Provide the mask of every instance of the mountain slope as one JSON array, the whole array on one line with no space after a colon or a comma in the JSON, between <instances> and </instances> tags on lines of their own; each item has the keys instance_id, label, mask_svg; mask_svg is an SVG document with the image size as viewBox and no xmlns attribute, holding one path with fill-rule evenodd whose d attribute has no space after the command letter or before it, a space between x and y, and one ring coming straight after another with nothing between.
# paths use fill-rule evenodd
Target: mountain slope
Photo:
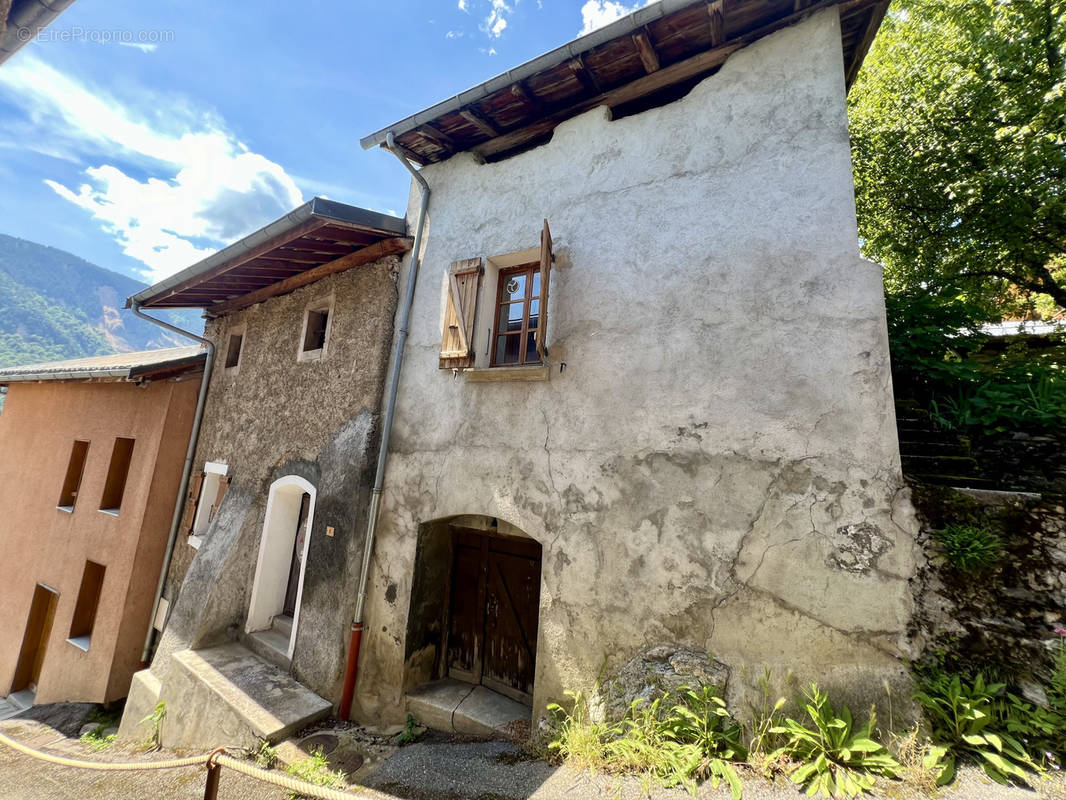
<instances>
[{"instance_id":1,"label":"mountain slope","mask_svg":"<svg viewBox=\"0 0 1066 800\"><path fill-rule=\"evenodd\" d=\"M129 277L101 268L62 250L0 234L0 367L188 344L186 340L137 318L122 308L127 297L143 289L145 285ZM167 313L167 319L197 334L204 328L197 311Z\"/></svg>"}]
</instances>

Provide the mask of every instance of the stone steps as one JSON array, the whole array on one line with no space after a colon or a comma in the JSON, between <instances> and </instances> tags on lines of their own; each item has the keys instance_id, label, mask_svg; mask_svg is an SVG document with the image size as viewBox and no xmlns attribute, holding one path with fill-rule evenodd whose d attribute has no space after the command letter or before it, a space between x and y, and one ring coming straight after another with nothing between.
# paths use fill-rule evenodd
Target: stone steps
<instances>
[{"instance_id":1,"label":"stone steps","mask_svg":"<svg viewBox=\"0 0 1066 800\"><path fill-rule=\"evenodd\" d=\"M532 712L529 707L482 686L477 686L450 678L446 678L423 686L407 694L405 700L407 711L421 724L432 729L452 733L492 736L513 734L515 727L529 724Z\"/></svg>"}]
</instances>

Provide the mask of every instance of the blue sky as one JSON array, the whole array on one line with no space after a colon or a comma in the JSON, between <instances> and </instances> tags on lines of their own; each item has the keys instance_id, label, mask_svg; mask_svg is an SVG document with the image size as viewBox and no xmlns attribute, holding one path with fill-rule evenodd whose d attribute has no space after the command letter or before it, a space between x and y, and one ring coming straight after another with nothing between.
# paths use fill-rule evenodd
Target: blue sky
<instances>
[{"instance_id":1,"label":"blue sky","mask_svg":"<svg viewBox=\"0 0 1066 800\"><path fill-rule=\"evenodd\" d=\"M72 7L0 68L0 232L58 247L100 265L150 282L161 279L259 227L315 195L403 215L410 179L391 155L361 150L359 138L487 79L643 5L604 0L394 0L317 0L220 3L216 0L77 0Z\"/></svg>"}]
</instances>

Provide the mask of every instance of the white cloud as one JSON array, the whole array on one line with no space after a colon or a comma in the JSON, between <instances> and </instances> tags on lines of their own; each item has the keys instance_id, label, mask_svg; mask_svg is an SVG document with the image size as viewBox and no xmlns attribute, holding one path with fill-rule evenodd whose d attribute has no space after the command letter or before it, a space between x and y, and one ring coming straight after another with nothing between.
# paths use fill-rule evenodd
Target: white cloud
<instances>
[{"instance_id":1,"label":"white cloud","mask_svg":"<svg viewBox=\"0 0 1066 800\"><path fill-rule=\"evenodd\" d=\"M74 188L49 179L44 182L61 197L89 212L119 243L126 254L146 264L145 276L156 281L195 262L217 248L245 235L303 202L303 197L295 182L280 165L250 150L218 119L187 107L180 99L150 96L130 107L29 56L0 70L0 91L9 94L27 113L39 139L60 150L72 151L98 163L85 170L86 182ZM138 177L131 176L118 165L99 161L123 163L136 170Z\"/></svg>"},{"instance_id":2,"label":"white cloud","mask_svg":"<svg viewBox=\"0 0 1066 800\"><path fill-rule=\"evenodd\" d=\"M637 10L643 5L648 5L655 0L647 0L643 4L639 3L629 6L615 0L587 0L581 8L583 26L577 35L583 36Z\"/></svg>"},{"instance_id":3,"label":"white cloud","mask_svg":"<svg viewBox=\"0 0 1066 800\"><path fill-rule=\"evenodd\" d=\"M158 45L153 43L141 43L117 41L120 46L132 47L146 53L154 52L157 49Z\"/></svg>"},{"instance_id":4,"label":"white cloud","mask_svg":"<svg viewBox=\"0 0 1066 800\"><path fill-rule=\"evenodd\" d=\"M449 39L462 38L465 34L461 31L450 30L445 34L445 38Z\"/></svg>"},{"instance_id":5,"label":"white cloud","mask_svg":"<svg viewBox=\"0 0 1066 800\"><path fill-rule=\"evenodd\" d=\"M458 9L464 12L468 12L468 5L467 0L458 0Z\"/></svg>"},{"instance_id":6,"label":"white cloud","mask_svg":"<svg viewBox=\"0 0 1066 800\"><path fill-rule=\"evenodd\" d=\"M506 4L505 0L491 0L491 7L490 12L485 19L482 29L492 38L498 38L503 32L507 28L508 22L506 15L512 12L512 8Z\"/></svg>"}]
</instances>

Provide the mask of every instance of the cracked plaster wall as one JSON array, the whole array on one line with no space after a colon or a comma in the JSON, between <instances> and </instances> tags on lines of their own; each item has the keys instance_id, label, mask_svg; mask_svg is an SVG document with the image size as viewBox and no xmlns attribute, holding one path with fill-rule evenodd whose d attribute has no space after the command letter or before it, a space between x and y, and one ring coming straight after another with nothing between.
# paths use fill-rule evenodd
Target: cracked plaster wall
<instances>
[{"instance_id":1,"label":"cracked plaster wall","mask_svg":"<svg viewBox=\"0 0 1066 800\"><path fill-rule=\"evenodd\" d=\"M680 101L617 121L600 108L561 124L550 143L497 164L479 164L468 154L423 168L433 193L383 501L357 702L361 716L402 719L405 637L419 525L454 514L487 514L511 523L542 543L544 549L535 700L537 714L566 688L589 688L606 658L618 666L646 645L675 641L705 648L739 674L766 666L820 682L858 701L882 692L882 681L905 681L900 661L912 604L906 583L914 572L916 523L900 476L880 269L858 257L838 13L829 8L740 52ZM542 217L549 219L555 243L548 326L550 382L473 383L437 368L449 262L536 247ZM409 223L413 228L419 195L413 190Z\"/></svg>"},{"instance_id":2,"label":"cracked plaster wall","mask_svg":"<svg viewBox=\"0 0 1066 800\"><path fill-rule=\"evenodd\" d=\"M178 540L165 596L176 599L153 661L153 672L164 679L164 698L171 653L188 647L199 648L243 637L270 484L286 475L300 475L318 489L292 667L294 676L325 698L338 701L355 598L354 575L358 574L378 437L378 415L396 304L397 258L389 258L328 277L296 291L207 323L207 336L218 346L219 360L212 379L195 466L211 461L227 463L232 484L198 551ZM318 361L298 362L296 355L306 307L332 294L334 305L326 357ZM235 372L223 368L228 332L245 326L240 368ZM336 528L334 537L325 536L326 525Z\"/></svg>"}]
</instances>

